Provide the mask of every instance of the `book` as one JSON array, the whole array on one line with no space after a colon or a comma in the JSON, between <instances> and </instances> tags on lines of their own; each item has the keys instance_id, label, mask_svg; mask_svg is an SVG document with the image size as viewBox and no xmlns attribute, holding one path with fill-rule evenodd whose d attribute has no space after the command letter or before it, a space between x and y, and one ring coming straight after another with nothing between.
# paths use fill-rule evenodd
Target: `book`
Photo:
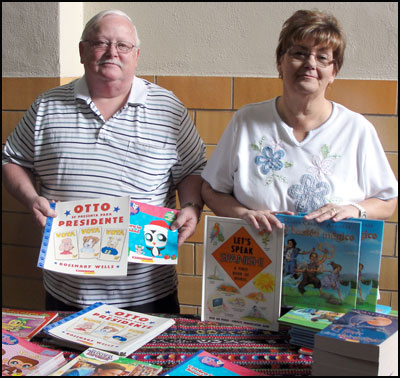
<instances>
[{"instance_id":1,"label":"book","mask_svg":"<svg viewBox=\"0 0 400 378\"><path fill-rule=\"evenodd\" d=\"M162 371L162 367L144 362L137 361L129 358L123 357L94 348L89 348L71 361L49 375L52 376L73 376L71 375L100 376L110 375L117 376L156 376Z\"/></svg>"},{"instance_id":2,"label":"book","mask_svg":"<svg viewBox=\"0 0 400 378\"><path fill-rule=\"evenodd\" d=\"M66 362L63 353L63 352L39 346L29 341L18 337L4 330L2 332L2 375L39 376L45 376Z\"/></svg>"},{"instance_id":3,"label":"book","mask_svg":"<svg viewBox=\"0 0 400 378\"><path fill-rule=\"evenodd\" d=\"M303 216L276 214L277 218L285 225L284 265L282 283L282 302L284 306L293 306L318 309L344 313L356 307L358 274L361 233L361 222L347 220L336 222L329 220L319 223L314 220L306 220Z\"/></svg>"},{"instance_id":4,"label":"book","mask_svg":"<svg viewBox=\"0 0 400 378\"><path fill-rule=\"evenodd\" d=\"M380 271L382 251L384 231L384 221L380 220L362 219L349 219L352 221L357 221L361 222L361 235L360 252L358 276L356 308L371 311L376 311L378 295Z\"/></svg>"},{"instance_id":5,"label":"book","mask_svg":"<svg viewBox=\"0 0 400 378\"><path fill-rule=\"evenodd\" d=\"M200 350L199 352L186 359L184 362L176 366L164 374L166 376L239 376L252 376L263 375L254 371L220 358L204 350Z\"/></svg>"},{"instance_id":6,"label":"book","mask_svg":"<svg viewBox=\"0 0 400 378\"><path fill-rule=\"evenodd\" d=\"M397 357L398 341L398 319L390 315L367 311L363 310L353 309L319 332L315 337L315 348L337 354L364 360L376 362L382 362L387 355L392 358Z\"/></svg>"},{"instance_id":7,"label":"book","mask_svg":"<svg viewBox=\"0 0 400 378\"><path fill-rule=\"evenodd\" d=\"M37 266L44 269L75 275L100 276L127 276L129 212L129 196L124 197L102 197L104 198L51 203L51 207L58 213L56 218L48 217L44 232Z\"/></svg>"},{"instance_id":8,"label":"book","mask_svg":"<svg viewBox=\"0 0 400 378\"><path fill-rule=\"evenodd\" d=\"M279 327L277 320L280 314L283 243L283 229L275 229L271 234L265 231L257 231L245 221L241 219L211 216L206 216L204 239L204 254L202 292L202 310L201 319L242 326L248 326L268 330L278 331Z\"/></svg>"},{"instance_id":9,"label":"book","mask_svg":"<svg viewBox=\"0 0 400 378\"><path fill-rule=\"evenodd\" d=\"M146 204L131 200L130 205L129 247L129 253L128 262L155 264L177 264L178 260L178 230L173 231L169 228L176 218L178 211L173 209Z\"/></svg>"},{"instance_id":10,"label":"book","mask_svg":"<svg viewBox=\"0 0 400 378\"><path fill-rule=\"evenodd\" d=\"M51 324L45 327L43 331L56 339L57 344L63 345L82 350L86 348L91 347L103 350L123 356L128 355L136 350L172 326L176 322L172 319L164 318L121 309L101 302L97 302L92 305L57 322Z\"/></svg>"},{"instance_id":11,"label":"book","mask_svg":"<svg viewBox=\"0 0 400 378\"><path fill-rule=\"evenodd\" d=\"M33 311L14 309L2 308L2 330L9 332L15 336L29 340L39 332L43 328L57 317L59 313L53 312L49 312Z\"/></svg>"}]
</instances>

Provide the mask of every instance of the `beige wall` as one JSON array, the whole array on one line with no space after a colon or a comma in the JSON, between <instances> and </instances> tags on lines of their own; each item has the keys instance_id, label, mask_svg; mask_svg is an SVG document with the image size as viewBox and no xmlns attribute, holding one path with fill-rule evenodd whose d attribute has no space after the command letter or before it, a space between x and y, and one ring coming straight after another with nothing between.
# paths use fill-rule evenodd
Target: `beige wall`
<instances>
[{"instance_id":1,"label":"beige wall","mask_svg":"<svg viewBox=\"0 0 400 378\"><path fill-rule=\"evenodd\" d=\"M76 50L84 22L101 9L120 8L130 14L137 24L142 44L139 74L175 92L189 109L210 155L235 110L248 103L274 97L281 92L281 82L277 77L270 44L274 46L282 23L295 9L317 7L332 10L342 22L349 37L348 53L343 71L329 93L331 99L367 116L375 126L396 176L398 172L397 3L227 3L223 6L219 3L2 3L3 19L2 143L37 95L46 90L69 81L73 77L82 75ZM3 306L44 309L44 293L41 280L41 270L36 267L41 235L26 210L2 190L2 254ZM200 313L203 241L203 219L194 236L181 248L178 269L180 286L179 295L183 312ZM386 222L380 285L381 289L381 302L398 309L398 211ZM33 14L37 23L30 22Z\"/></svg>"}]
</instances>

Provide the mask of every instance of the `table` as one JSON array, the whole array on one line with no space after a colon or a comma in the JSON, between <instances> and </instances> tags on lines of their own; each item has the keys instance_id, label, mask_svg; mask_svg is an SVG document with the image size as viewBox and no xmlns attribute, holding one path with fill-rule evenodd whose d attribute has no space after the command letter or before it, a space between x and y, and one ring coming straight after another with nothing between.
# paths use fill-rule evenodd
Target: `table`
<instances>
[{"instance_id":1,"label":"table","mask_svg":"<svg viewBox=\"0 0 400 378\"><path fill-rule=\"evenodd\" d=\"M163 373L182 362L188 357L200 350L205 350L219 357L266 375L311 375L312 357L297 353L299 348L289 343L288 327L282 325L279 332L270 332L247 327L241 327L222 325L218 323L207 321L200 321L198 317L188 316L181 316L177 318L173 317L177 323L129 356L134 359L158 365L163 367ZM41 332L31 340L54 349L54 345L49 344L45 334ZM71 350L67 351L63 349L68 360L74 358L78 353ZM60 313L60 318L68 315L71 313ZM172 317L168 315L161 316Z\"/></svg>"}]
</instances>

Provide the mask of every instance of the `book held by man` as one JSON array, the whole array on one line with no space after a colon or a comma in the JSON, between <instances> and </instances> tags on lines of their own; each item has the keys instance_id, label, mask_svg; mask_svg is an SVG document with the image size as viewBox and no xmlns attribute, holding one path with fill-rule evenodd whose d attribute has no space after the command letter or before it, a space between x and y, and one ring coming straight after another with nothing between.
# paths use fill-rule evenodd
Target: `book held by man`
<instances>
[{"instance_id":1,"label":"book held by man","mask_svg":"<svg viewBox=\"0 0 400 378\"><path fill-rule=\"evenodd\" d=\"M172 326L176 322L172 319L164 318L135 312L122 309L99 302L97 302L92 305L82 310L44 328L45 332L55 338L57 344L69 346L69 347L82 350L86 348L91 347L103 350L123 356L127 356Z\"/></svg>"},{"instance_id":2,"label":"book held by man","mask_svg":"<svg viewBox=\"0 0 400 378\"><path fill-rule=\"evenodd\" d=\"M57 218L48 217L44 232L38 263L38 267L62 273L91 276L127 276L129 210L130 196L123 197L105 197L97 199L91 199L51 203L51 207L57 212Z\"/></svg>"},{"instance_id":3,"label":"book held by man","mask_svg":"<svg viewBox=\"0 0 400 378\"><path fill-rule=\"evenodd\" d=\"M271 234L262 230L258 231L245 221L241 219L207 216L205 221L202 309L202 320L209 320L241 326L250 326L268 330L278 330L279 326L277 320L280 314L281 285L283 246L283 229L275 229Z\"/></svg>"}]
</instances>

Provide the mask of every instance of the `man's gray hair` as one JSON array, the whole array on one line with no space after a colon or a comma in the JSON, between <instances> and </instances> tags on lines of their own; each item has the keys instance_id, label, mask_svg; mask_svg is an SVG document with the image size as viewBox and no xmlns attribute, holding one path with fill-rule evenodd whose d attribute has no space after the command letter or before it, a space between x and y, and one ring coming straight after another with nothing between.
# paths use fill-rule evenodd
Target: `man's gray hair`
<instances>
[{"instance_id":1,"label":"man's gray hair","mask_svg":"<svg viewBox=\"0 0 400 378\"><path fill-rule=\"evenodd\" d=\"M140 41L135 25L134 25L132 20L127 14L122 11L118 10L107 10L99 13L92 17L87 23L82 33L81 40L81 41L85 41L88 35L95 30L98 24L103 17L110 15L115 15L124 17L128 19L132 25L135 33L136 41L136 47L140 47Z\"/></svg>"}]
</instances>

